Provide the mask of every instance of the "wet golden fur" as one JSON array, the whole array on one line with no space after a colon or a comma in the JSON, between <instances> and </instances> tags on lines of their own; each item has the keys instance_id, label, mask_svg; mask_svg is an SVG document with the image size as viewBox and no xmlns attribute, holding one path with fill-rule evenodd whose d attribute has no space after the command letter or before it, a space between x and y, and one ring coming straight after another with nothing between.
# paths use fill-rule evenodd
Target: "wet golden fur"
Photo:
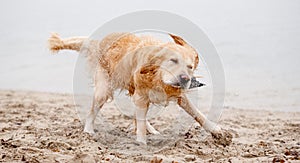
<instances>
[{"instance_id":1,"label":"wet golden fur","mask_svg":"<svg viewBox=\"0 0 300 163\"><path fill-rule=\"evenodd\" d=\"M132 97L134 103L137 107L136 111L137 141L146 144L146 128L151 133L158 134L158 131L155 130L146 119L146 115L150 103L154 103L168 105L169 101L174 100L180 106L208 131L214 134L219 134L221 129L212 122L211 122L194 106L189 101L185 95L184 89L171 85L181 73L186 74L189 78L193 77L193 72L197 66L199 61L197 52L181 38L178 36L170 35L174 41L165 43L150 36L139 36L129 33L114 33L107 36L102 41L94 40L90 40L86 37L74 37L65 39L61 39L57 34L53 34L49 39L49 49L53 52L57 52L64 49L79 51L86 56L94 79L94 97L91 109L85 121L84 131L90 133L94 133L93 123L98 112L109 98L113 98L113 92L117 89L128 90L128 94ZM154 93L154 97L149 95Z\"/></svg>"},{"instance_id":2,"label":"wet golden fur","mask_svg":"<svg viewBox=\"0 0 300 163\"><path fill-rule=\"evenodd\" d=\"M62 39L56 34L52 35L49 40L49 47L52 52L56 52L60 50L67 49L79 51L82 50L82 52L87 54L86 56L89 62L90 68L93 70L99 69L99 64L103 72L104 70L111 83L111 89L109 92L108 96L112 98L112 90L119 88L128 90L130 95L134 95L135 89L143 88L143 92L147 92L146 88L151 89L155 86L163 87L169 98L180 95L181 89L172 87L163 83L159 77L159 73L157 69L162 61L166 59L171 50L181 54L184 59L190 58L193 62L193 69L197 68L198 60L198 55L194 49L187 44L184 40L177 36L171 35L175 42L164 43L149 36L143 36L139 37L133 34L127 33L114 33L105 37L102 41L90 40L84 37L75 37L66 39ZM129 72L133 69L138 67L137 66L141 67L140 73L136 73L136 81L134 81L132 72ZM155 53L161 52L165 48L170 50L165 50L165 54L156 57ZM83 49L80 49L85 41L86 44ZM143 53L143 56L139 55L136 53ZM95 77L96 86L97 80ZM123 57L126 55L127 58ZM131 67L128 68L129 64Z\"/></svg>"}]
</instances>

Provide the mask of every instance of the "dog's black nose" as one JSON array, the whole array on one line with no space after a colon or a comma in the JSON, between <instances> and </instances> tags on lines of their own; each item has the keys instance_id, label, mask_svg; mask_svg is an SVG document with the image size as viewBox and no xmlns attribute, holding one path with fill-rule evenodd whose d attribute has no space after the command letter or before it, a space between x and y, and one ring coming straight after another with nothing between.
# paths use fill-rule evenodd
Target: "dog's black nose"
<instances>
[{"instance_id":1,"label":"dog's black nose","mask_svg":"<svg viewBox=\"0 0 300 163\"><path fill-rule=\"evenodd\" d=\"M186 86L186 85L190 80L189 76L185 74L181 74L180 76L179 74L180 83L181 85Z\"/></svg>"}]
</instances>

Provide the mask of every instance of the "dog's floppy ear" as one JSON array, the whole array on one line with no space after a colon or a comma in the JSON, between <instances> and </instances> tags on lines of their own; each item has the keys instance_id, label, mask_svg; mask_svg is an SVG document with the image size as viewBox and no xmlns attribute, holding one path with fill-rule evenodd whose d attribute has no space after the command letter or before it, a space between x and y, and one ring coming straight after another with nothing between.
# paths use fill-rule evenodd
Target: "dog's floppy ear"
<instances>
[{"instance_id":1,"label":"dog's floppy ear","mask_svg":"<svg viewBox=\"0 0 300 163\"><path fill-rule=\"evenodd\" d=\"M181 37L171 34L168 34L171 36L175 43L180 45L183 46L187 44Z\"/></svg>"},{"instance_id":2,"label":"dog's floppy ear","mask_svg":"<svg viewBox=\"0 0 300 163\"><path fill-rule=\"evenodd\" d=\"M155 74L156 73L158 68L159 68L159 66L150 64L146 65L144 65L140 70L140 74Z\"/></svg>"},{"instance_id":3,"label":"dog's floppy ear","mask_svg":"<svg viewBox=\"0 0 300 163\"><path fill-rule=\"evenodd\" d=\"M192 52L193 50L195 54L194 58L195 57L194 63L196 68L199 62L199 59L197 51L192 47L185 41L180 37L169 33L169 34L172 38L176 44L183 46L191 50Z\"/></svg>"}]
</instances>

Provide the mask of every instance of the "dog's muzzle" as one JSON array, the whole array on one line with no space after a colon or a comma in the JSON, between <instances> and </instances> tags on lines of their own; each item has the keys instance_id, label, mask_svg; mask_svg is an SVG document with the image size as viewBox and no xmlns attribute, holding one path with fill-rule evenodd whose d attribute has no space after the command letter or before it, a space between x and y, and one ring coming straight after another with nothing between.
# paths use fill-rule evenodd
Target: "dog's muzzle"
<instances>
[{"instance_id":1,"label":"dog's muzzle","mask_svg":"<svg viewBox=\"0 0 300 163\"><path fill-rule=\"evenodd\" d=\"M187 86L190 80L189 76L185 74L180 74L182 75L178 75L180 76L178 77L181 88L187 88Z\"/></svg>"},{"instance_id":2,"label":"dog's muzzle","mask_svg":"<svg viewBox=\"0 0 300 163\"><path fill-rule=\"evenodd\" d=\"M177 77L177 82L176 82L172 84L170 84L174 87L176 87L184 89L188 87L188 84L190 80L189 76L185 75L186 74L182 74Z\"/></svg>"}]
</instances>

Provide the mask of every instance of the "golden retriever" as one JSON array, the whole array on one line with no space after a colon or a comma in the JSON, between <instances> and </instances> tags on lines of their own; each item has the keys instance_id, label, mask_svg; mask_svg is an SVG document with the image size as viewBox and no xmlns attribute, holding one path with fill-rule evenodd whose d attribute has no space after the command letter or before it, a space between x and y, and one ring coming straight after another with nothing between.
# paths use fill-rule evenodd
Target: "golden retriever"
<instances>
[{"instance_id":1,"label":"golden retriever","mask_svg":"<svg viewBox=\"0 0 300 163\"><path fill-rule=\"evenodd\" d=\"M140 36L130 33L112 33L100 41L96 40L90 40L86 37L74 37L65 39L61 39L57 34L53 34L49 39L49 49L53 52L57 52L60 50L66 49L78 51L85 50L87 59L91 68L95 70L94 77L94 96L93 103L85 121L84 132L90 133L94 133L94 121L99 110L108 99L113 99L113 93L116 89L127 90L137 108L136 111L136 127L137 141L146 144L146 135L147 129L150 133L159 134L150 124L146 119L148 108L151 103L168 105L169 101L174 101L196 120L205 129L215 135L222 135L221 128L214 123L208 120L187 98L185 94L186 90L190 88L191 79L194 78L193 73L198 64L199 60L197 52L180 37L170 34L174 42L163 42L150 36Z\"/></svg>"}]
</instances>

